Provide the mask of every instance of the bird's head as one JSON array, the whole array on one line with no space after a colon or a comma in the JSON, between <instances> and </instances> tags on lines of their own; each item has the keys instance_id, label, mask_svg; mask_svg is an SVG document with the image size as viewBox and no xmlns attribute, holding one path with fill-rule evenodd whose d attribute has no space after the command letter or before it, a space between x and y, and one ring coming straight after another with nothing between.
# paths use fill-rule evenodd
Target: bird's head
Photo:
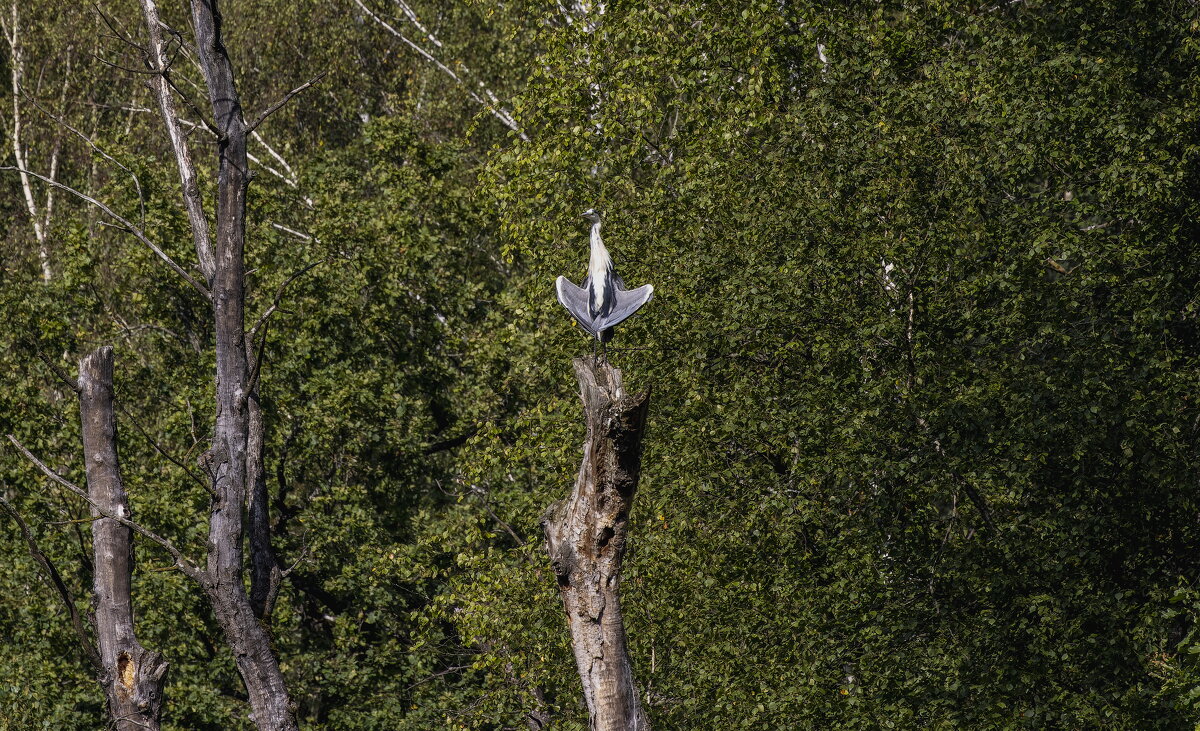
<instances>
[{"instance_id":1,"label":"bird's head","mask_svg":"<svg viewBox=\"0 0 1200 731\"><path fill-rule=\"evenodd\" d=\"M601 219L599 214L594 208L590 208L582 214L582 217L594 224L599 223Z\"/></svg>"}]
</instances>

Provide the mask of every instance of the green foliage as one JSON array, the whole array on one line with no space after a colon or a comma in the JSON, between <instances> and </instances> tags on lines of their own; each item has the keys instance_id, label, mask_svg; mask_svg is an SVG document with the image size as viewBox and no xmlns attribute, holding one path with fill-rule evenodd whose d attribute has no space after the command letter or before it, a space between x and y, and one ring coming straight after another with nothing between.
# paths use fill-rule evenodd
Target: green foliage
<instances>
[{"instance_id":1,"label":"green foliage","mask_svg":"<svg viewBox=\"0 0 1200 731\"><path fill-rule=\"evenodd\" d=\"M291 571L272 622L276 646L306 727L332 729L523 728L529 713L549 712L555 729L586 729L578 678L538 519L567 490L578 466L582 427L569 360L590 347L552 298L554 276L581 278L586 254L583 208L603 210L605 238L627 283L656 285L655 301L620 328L609 354L634 388L653 387L649 430L623 585L623 608L639 687L656 728L1188 728L1200 721L1196 497L1199 110L1194 12L1166 3L869 3L615 4L586 17L537 3L416 7L446 62L500 93L530 141L508 132L447 77L350 5L260 1L226 10L246 108L257 111L323 69L330 77L265 123L262 136L287 164L254 141L257 177L251 189L251 318L280 303L267 328L262 383L277 550ZM11 378L0 394L0 425L75 481L83 480L74 402L39 355L65 370L94 344L116 344L123 467L136 517L201 555L208 496L158 445L190 467L208 439L213 384L209 314L183 281L80 201L60 198L52 223L53 278L44 285L17 178L5 174L1 362ZM4 523L0 611L0 728L102 728L101 700L54 594L41 579L14 526ZM154 118L110 108L135 98L137 82L108 67L89 68L99 106L70 103L62 111L138 177L138 183L81 144L65 140L62 178L137 219L181 263L194 261L170 157ZM199 593L142 542L134 593L142 640L172 661L165 721L171 729L248 729L240 681ZM19 507L83 604L88 603L87 528L83 511L8 448L0 453L0 488ZM58 18L36 1L28 25L42 30L28 57L43 59L99 34L92 16ZM41 167L58 128L42 116L26 131ZM136 29L137 9L126 2L111 12ZM400 8L370 5L408 33ZM202 186L212 190L211 159L202 159Z\"/></svg>"},{"instance_id":2,"label":"green foliage","mask_svg":"<svg viewBox=\"0 0 1200 731\"><path fill-rule=\"evenodd\" d=\"M500 511L535 537L536 510L569 485L579 420L560 408L570 389L566 368L544 369L580 346L546 293L553 274L579 272L583 240L573 213L598 201L626 280L656 284L656 299L618 340L635 347L614 357L637 382L654 384L655 395L625 601L634 656L655 722L668 728L1077 725L1127 728L1176 727L1194 717L1178 691L1187 683L1177 645L1192 616L1167 608L1168 586L1193 576L1195 487L1187 466L1194 448L1196 254L1188 221L1195 204L1194 119L1194 56L1178 23L1149 8L1088 7L1086 29L1047 8L1024 6L1003 12L951 13L883 7L809 10L780 18L772 6L727 9L627 5L607 14L597 34L563 35L520 105L535 142L495 154L489 167L510 253L530 271L501 322L523 307L534 322L505 343L522 398L489 446L493 485L516 463L534 486L557 485ZM500 556L479 574L503 576L463 621L470 636L507 638L509 653L548 658L538 676L570 677L552 613L518 633L489 610L522 585L516 605L540 606L538 566ZM1151 71L1141 67L1150 47L1160 51Z\"/></svg>"}]
</instances>

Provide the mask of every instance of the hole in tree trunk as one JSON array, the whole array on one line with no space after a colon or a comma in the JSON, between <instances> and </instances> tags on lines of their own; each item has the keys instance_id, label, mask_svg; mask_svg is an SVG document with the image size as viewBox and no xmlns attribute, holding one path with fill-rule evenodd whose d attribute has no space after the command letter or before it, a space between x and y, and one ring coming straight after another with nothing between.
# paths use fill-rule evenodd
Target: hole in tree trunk
<instances>
[{"instance_id":1,"label":"hole in tree trunk","mask_svg":"<svg viewBox=\"0 0 1200 731\"><path fill-rule=\"evenodd\" d=\"M615 534L613 527L609 526L605 526L602 531L601 535L600 535L598 544L600 548L604 548Z\"/></svg>"},{"instance_id":2,"label":"hole in tree trunk","mask_svg":"<svg viewBox=\"0 0 1200 731\"><path fill-rule=\"evenodd\" d=\"M127 693L133 690L135 679L136 666L132 658L126 652L122 652L118 659L117 671L120 684Z\"/></svg>"}]
</instances>

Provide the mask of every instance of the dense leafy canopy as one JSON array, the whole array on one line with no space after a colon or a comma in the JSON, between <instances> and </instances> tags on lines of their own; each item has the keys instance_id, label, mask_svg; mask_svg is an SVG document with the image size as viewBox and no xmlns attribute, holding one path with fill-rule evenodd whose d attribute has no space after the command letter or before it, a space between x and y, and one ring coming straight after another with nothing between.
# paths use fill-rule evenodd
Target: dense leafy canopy
<instances>
[{"instance_id":1,"label":"dense leafy canopy","mask_svg":"<svg viewBox=\"0 0 1200 731\"><path fill-rule=\"evenodd\" d=\"M272 622L276 646L305 727L336 729L524 728L530 712L550 713L552 728L586 729L586 712L538 522L577 470L582 427L569 360L591 347L552 298L554 276L582 277L587 248L583 208L603 210L606 240L627 283L656 285L655 301L620 329L609 355L633 386L654 388L622 598L638 684L657 728L1187 728L1200 721L1197 446L1200 427L1200 49L1195 8L1175 2L817 3L421 3L419 30L398 3L253 0L225 7L230 47L250 117L322 70L330 76L265 122L251 148L251 318L280 302L268 325L262 386L277 547L290 573ZM83 480L75 400L57 375L95 344L115 344L123 469L136 517L200 555L208 494L189 474L211 431L212 339L208 310L187 284L93 207L60 192L50 219L48 282L18 174L0 175L3 227L0 425L77 483ZM22 137L31 166L44 174L57 147L60 179L137 221L178 261L195 266L168 146L141 79L121 69L142 63L91 7L21 1ZM102 700L56 596L41 578L15 524L0 530L0 728L102 729ZM141 640L171 661L164 723L178 729L249 729L241 683L207 607L151 546L139 544L135 594ZM4 445L0 485L85 604L90 583L86 510ZM104 4L106 19L135 41L143 35L136 2ZM518 123L525 140L467 94L485 87ZM185 48L176 62L179 89L197 99L200 78ZM212 187L211 139L192 133L206 191ZM385 29L381 19L435 55L465 86ZM5 154L12 165L12 94L4 84ZM46 111L70 121L113 160L66 131ZM167 22L186 30L183 8L164 3ZM6 82L18 57L0 57Z\"/></svg>"}]
</instances>

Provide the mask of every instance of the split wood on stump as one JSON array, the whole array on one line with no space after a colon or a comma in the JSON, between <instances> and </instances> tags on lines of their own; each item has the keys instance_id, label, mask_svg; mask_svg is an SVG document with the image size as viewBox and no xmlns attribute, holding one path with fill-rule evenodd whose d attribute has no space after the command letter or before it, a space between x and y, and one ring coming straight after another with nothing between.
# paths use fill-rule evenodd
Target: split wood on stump
<instances>
[{"instance_id":1,"label":"split wood on stump","mask_svg":"<svg viewBox=\"0 0 1200 731\"><path fill-rule=\"evenodd\" d=\"M100 681L107 698L110 714L117 730L158 729L163 700L163 688L168 664L160 653L143 648L135 637L131 589L133 558L132 529L112 519L100 517L102 513L130 519L129 503L120 476L116 442L116 423L113 405L113 353L111 347L101 347L80 360L78 383L88 495L91 502L94 568L95 627L101 659Z\"/></svg>"},{"instance_id":2,"label":"split wood on stump","mask_svg":"<svg viewBox=\"0 0 1200 731\"><path fill-rule=\"evenodd\" d=\"M570 497L550 506L542 521L546 542L566 612L576 661L594 731L647 731L651 728L636 691L619 601L620 571L627 537L629 516L639 476L643 432L649 401L649 391L633 396L625 395L620 371L606 362L582 358L573 360L585 413L586 431L583 461Z\"/></svg>"}]
</instances>

